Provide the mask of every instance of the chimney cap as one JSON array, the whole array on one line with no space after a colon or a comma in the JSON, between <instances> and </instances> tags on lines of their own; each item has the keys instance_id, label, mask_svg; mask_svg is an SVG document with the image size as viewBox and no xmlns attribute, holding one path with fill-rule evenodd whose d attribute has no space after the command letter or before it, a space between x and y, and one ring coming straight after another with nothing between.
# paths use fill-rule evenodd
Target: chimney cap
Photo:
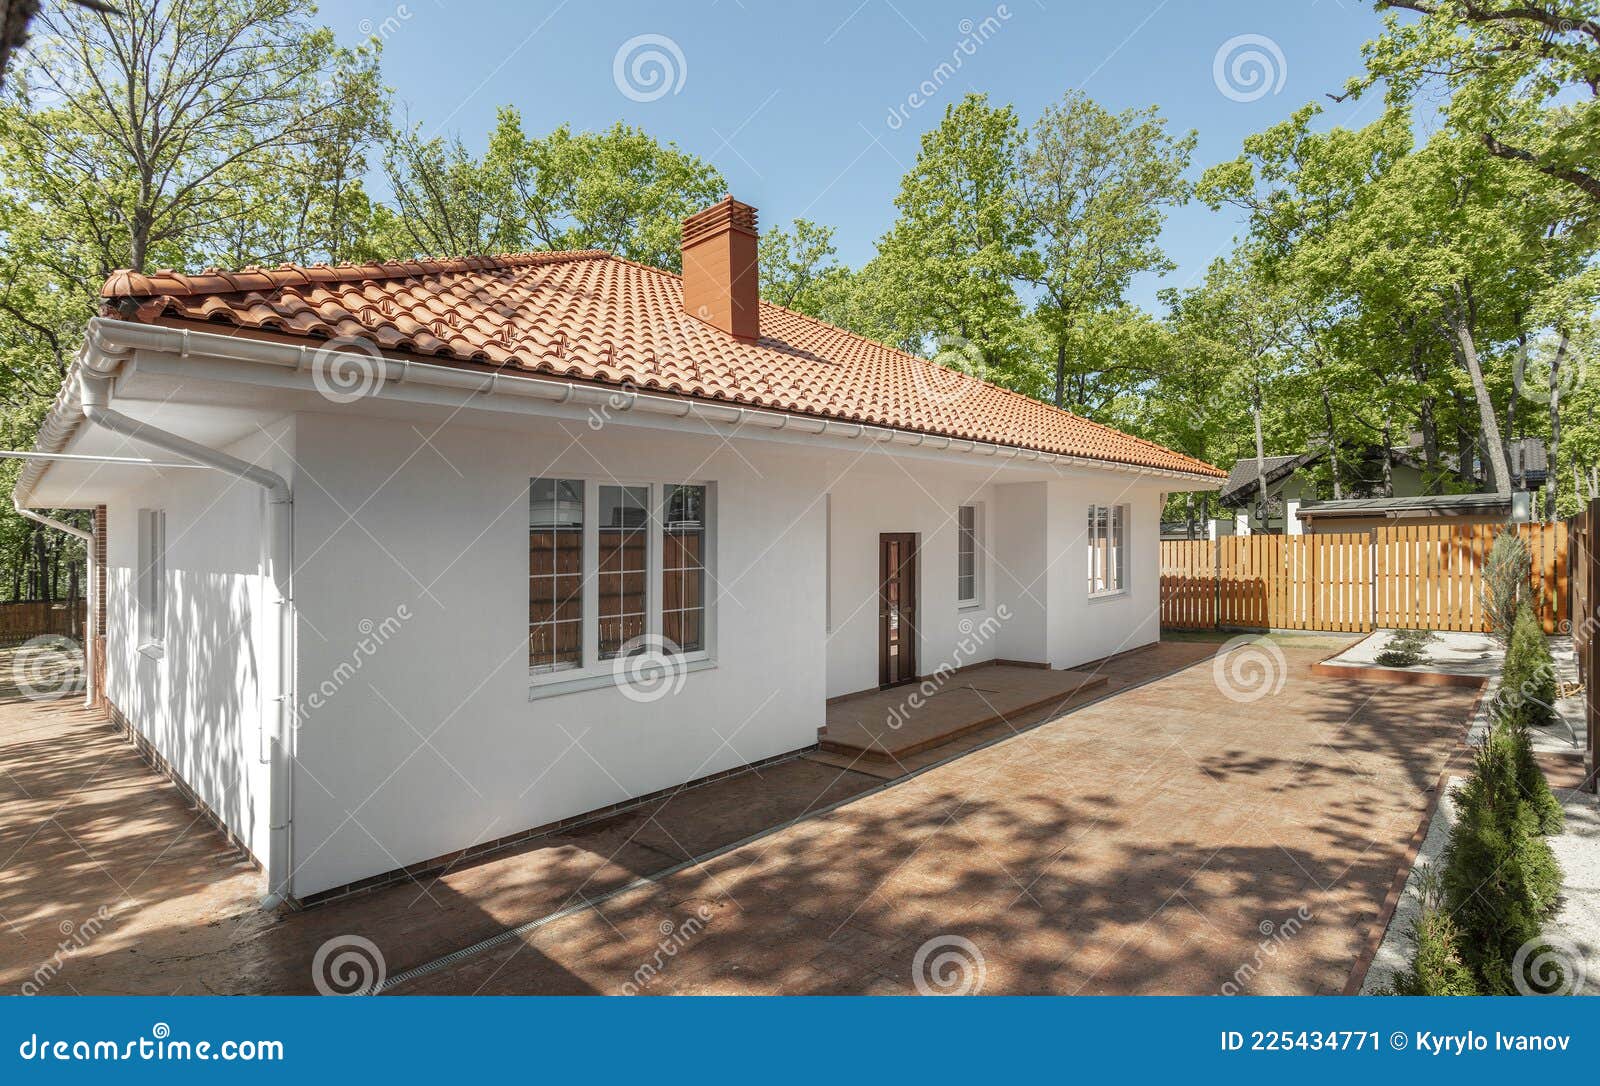
<instances>
[{"instance_id":1,"label":"chimney cap","mask_svg":"<svg viewBox=\"0 0 1600 1086\"><path fill-rule=\"evenodd\" d=\"M684 219L682 225L683 245L687 246L714 235L729 230L735 230L758 237L757 209L734 198L730 194L717 203Z\"/></svg>"}]
</instances>

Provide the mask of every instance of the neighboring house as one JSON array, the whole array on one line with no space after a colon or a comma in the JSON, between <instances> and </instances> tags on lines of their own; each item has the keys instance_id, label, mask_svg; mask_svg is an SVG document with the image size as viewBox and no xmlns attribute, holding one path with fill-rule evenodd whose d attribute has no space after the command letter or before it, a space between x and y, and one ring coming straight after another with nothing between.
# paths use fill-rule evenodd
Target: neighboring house
<instances>
[{"instance_id":1,"label":"neighboring house","mask_svg":"<svg viewBox=\"0 0 1600 1086\"><path fill-rule=\"evenodd\" d=\"M1358 530L1395 522L1464 523L1498 523L1527 519L1528 497L1505 499L1490 493L1439 494L1429 486L1427 467L1414 448L1396 448L1389 453L1389 478L1393 496L1372 496L1373 485L1357 489L1353 495L1337 500L1321 499L1301 471L1325 460L1326 450L1268 457L1259 462L1253 456L1237 460L1218 496L1221 504L1234 512L1234 520L1215 523L1211 530L1217 534L1300 534L1304 532ZM1514 491L1538 490L1549 477L1544 441L1532 436L1508 443L1507 451ZM1382 460L1382 447L1364 452L1364 463L1369 466ZM1263 507L1259 480L1266 477L1267 501Z\"/></svg>"},{"instance_id":2,"label":"neighboring house","mask_svg":"<svg viewBox=\"0 0 1600 1086\"><path fill-rule=\"evenodd\" d=\"M102 508L95 546L96 638L107 706L265 867L274 899L302 899L524 835L530 829L814 745L829 699L994 660L1067 668L1159 639L1159 520L1167 492L1214 489L1224 474L1207 464L757 299L755 210L729 199L685 221L682 277L595 251L190 274L118 272L37 441L37 452L117 459L37 459L26 465L13 494L20 507Z\"/></svg>"}]
</instances>

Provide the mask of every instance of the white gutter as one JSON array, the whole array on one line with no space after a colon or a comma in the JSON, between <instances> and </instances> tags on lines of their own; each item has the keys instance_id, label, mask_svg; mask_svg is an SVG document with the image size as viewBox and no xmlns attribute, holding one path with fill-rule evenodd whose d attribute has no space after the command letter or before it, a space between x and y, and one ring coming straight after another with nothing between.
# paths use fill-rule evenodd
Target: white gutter
<instances>
[{"instance_id":1,"label":"white gutter","mask_svg":"<svg viewBox=\"0 0 1600 1086\"><path fill-rule=\"evenodd\" d=\"M93 708L97 695L95 676L96 650L93 624L97 613L97 570L95 534L25 507L14 495L13 508L23 517L83 540L86 546L86 578L85 593L86 615L83 649L85 673L85 708Z\"/></svg>"},{"instance_id":2,"label":"white gutter","mask_svg":"<svg viewBox=\"0 0 1600 1086\"><path fill-rule=\"evenodd\" d=\"M578 407L601 407L610 412L639 412L738 428L752 427L848 441L866 439L885 446L900 446L956 456L1085 468L1153 478L1170 478L1221 486L1223 479L1197 473L1149 467L875 425L787 413L772 409L715 403L624 387L609 387L539 375L478 371L376 353L330 352L327 348L101 318L91 320L84 355L124 355L139 350L271 366L285 372L305 373L336 358L356 358L371 369L374 396L389 387L423 386L472 395L498 396Z\"/></svg>"},{"instance_id":3,"label":"white gutter","mask_svg":"<svg viewBox=\"0 0 1600 1086\"><path fill-rule=\"evenodd\" d=\"M80 356L78 370L79 395L83 416L94 425L177 454L203 466L212 467L263 488L267 497L266 565L276 596L277 621L275 693L276 713L267 755L271 797L269 804L268 896L263 903L268 909L293 899L292 827L294 718L294 629L292 585L293 549L292 493L288 482L275 472L124 415L111 407L113 375L128 354L90 349ZM268 733L267 712L262 712L262 732Z\"/></svg>"}]
</instances>

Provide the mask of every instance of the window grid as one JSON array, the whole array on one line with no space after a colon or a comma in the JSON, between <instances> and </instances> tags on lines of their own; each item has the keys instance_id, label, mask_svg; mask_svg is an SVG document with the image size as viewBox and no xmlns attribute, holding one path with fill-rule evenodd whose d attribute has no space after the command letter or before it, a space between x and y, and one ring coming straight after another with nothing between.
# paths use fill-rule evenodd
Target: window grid
<instances>
[{"instance_id":1,"label":"window grid","mask_svg":"<svg viewBox=\"0 0 1600 1086\"><path fill-rule=\"evenodd\" d=\"M977 507L972 505L964 505L959 508L958 521L958 603L971 603L978 599L977 579Z\"/></svg>"},{"instance_id":2,"label":"window grid","mask_svg":"<svg viewBox=\"0 0 1600 1086\"><path fill-rule=\"evenodd\" d=\"M530 488L530 619L529 668L541 671L558 671L581 667L583 646L582 627L584 489L581 480L534 479Z\"/></svg>"},{"instance_id":3,"label":"window grid","mask_svg":"<svg viewBox=\"0 0 1600 1086\"><path fill-rule=\"evenodd\" d=\"M1088 510L1088 590L1091 595L1119 592L1124 588L1124 561L1123 557L1125 506L1109 506L1089 505Z\"/></svg>"},{"instance_id":4,"label":"window grid","mask_svg":"<svg viewBox=\"0 0 1600 1086\"><path fill-rule=\"evenodd\" d=\"M604 485L599 488L598 566L599 616L599 660L612 660L628 651L642 651L646 646L639 640L645 632L648 610L649 487Z\"/></svg>"},{"instance_id":5,"label":"window grid","mask_svg":"<svg viewBox=\"0 0 1600 1086\"><path fill-rule=\"evenodd\" d=\"M664 487L663 500L662 622L663 651L700 652L705 646L705 508L706 488L702 486L672 484Z\"/></svg>"}]
</instances>

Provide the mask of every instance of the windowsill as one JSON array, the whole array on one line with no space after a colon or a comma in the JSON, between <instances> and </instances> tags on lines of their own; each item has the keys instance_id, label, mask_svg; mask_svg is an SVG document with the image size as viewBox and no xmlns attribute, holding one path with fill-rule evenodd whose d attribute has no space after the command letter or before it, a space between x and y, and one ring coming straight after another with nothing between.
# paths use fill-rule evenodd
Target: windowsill
<instances>
[{"instance_id":1,"label":"windowsill","mask_svg":"<svg viewBox=\"0 0 1600 1086\"><path fill-rule=\"evenodd\" d=\"M1096 592L1089 593L1087 598L1090 603L1103 601L1107 601L1125 597L1129 594L1129 590L1125 587L1119 589Z\"/></svg>"},{"instance_id":2,"label":"windowsill","mask_svg":"<svg viewBox=\"0 0 1600 1086\"><path fill-rule=\"evenodd\" d=\"M137 652L151 659L162 659L164 656L164 643L155 641L147 641L137 646Z\"/></svg>"},{"instance_id":3,"label":"windowsill","mask_svg":"<svg viewBox=\"0 0 1600 1086\"><path fill-rule=\"evenodd\" d=\"M983 609L984 603L982 599L972 599L974 600L958 601L956 605L958 611L971 611Z\"/></svg>"},{"instance_id":4,"label":"windowsill","mask_svg":"<svg viewBox=\"0 0 1600 1086\"><path fill-rule=\"evenodd\" d=\"M530 676L528 700L533 701L578 692L631 685L625 672L619 673L609 665L602 668L575 673L559 673ZM688 654L681 658L681 675L717 668L717 661L704 652ZM656 684L648 683L649 691L655 694Z\"/></svg>"}]
</instances>

